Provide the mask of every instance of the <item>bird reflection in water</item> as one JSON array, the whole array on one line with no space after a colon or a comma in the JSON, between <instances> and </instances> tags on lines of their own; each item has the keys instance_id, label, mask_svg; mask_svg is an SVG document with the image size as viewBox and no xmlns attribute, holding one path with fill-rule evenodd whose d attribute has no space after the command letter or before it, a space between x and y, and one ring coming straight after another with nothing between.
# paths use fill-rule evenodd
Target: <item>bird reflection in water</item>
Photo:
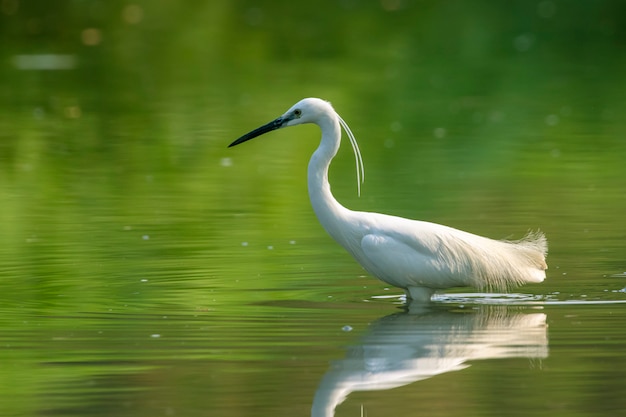
<instances>
[{"instance_id":1,"label":"bird reflection in water","mask_svg":"<svg viewBox=\"0 0 626 417\"><path fill-rule=\"evenodd\" d=\"M349 394L355 391L374 391L395 388L448 372L461 370L471 366L467 363L472 360L523 357L540 359L548 357L548 343L546 315L542 313L526 313L511 310L506 306L483 306L482 310L467 312L426 310L398 313L384 317L375 322L359 344L349 347L345 358L334 362L322 379L314 397L311 417L334 417L335 408L345 400Z\"/></svg>"}]
</instances>

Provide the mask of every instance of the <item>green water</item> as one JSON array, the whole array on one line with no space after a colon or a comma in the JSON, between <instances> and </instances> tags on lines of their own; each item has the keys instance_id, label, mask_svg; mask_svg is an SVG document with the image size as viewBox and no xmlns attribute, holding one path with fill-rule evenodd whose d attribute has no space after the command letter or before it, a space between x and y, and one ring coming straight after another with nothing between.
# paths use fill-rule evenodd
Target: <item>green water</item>
<instances>
[{"instance_id":1,"label":"green water","mask_svg":"<svg viewBox=\"0 0 626 417\"><path fill-rule=\"evenodd\" d=\"M0 302L0 415L163 416L392 416L614 416L626 409L626 225L626 71L624 5L618 1L577 2L409 1L292 3L138 1L0 1ZM230 150L225 147L242 134L280 115L300 98L309 96L328 98L351 127L361 147L367 173L361 196L357 198L353 155L345 143L330 170L334 195L347 207L433 221L494 238L519 238L530 229L542 229L549 240L548 277L543 284L523 286L513 295L468 294L469 288L438 295L432 307L404 310L400 292L367 275L322 229L311 210L306 189L306 164L320 137L315 126L278 131Z\"/></svg>"}]
</instances>

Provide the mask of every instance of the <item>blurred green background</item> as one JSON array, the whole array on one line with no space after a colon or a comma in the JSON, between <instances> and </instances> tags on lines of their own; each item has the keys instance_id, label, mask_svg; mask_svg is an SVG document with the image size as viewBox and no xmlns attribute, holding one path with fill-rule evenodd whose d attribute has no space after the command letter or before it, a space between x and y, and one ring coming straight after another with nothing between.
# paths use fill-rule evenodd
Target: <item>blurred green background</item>
<instances>
[{"instance_id":1,"label":"blurred green background","mask_svg":"<svg viewBox=\"0 0 626 417\"><path fill-rule=\"evenodd\" d=\"M142 357L159 362L162 353L130 349L121 340L151 337L151 320L164 314L199 315L219 325L218 337L228 352L246 342L239 334L272 335L278 320L239 322L232 317L268 317L261 305L282 300L321 303L340 299L342 308L383 293L399 293L370 277L324 233L311 211L306 190L306 162L318 143L319 131L311 126L277 132L231 150L225 147L237 137L281 114L298 100L309 95L327 99L350 125L362 149L367 174L361 197L357 198L353 157L345 143L331 168L331 183L337 199L349 208L381 212L436 222L495 238L519 238L532 228L545 231L550 245L548 280L521 291L567 300L624 298L626 261L626 3L622 1L324 1L318 2L186 1L0 0L0 266L0 323L7 345L1 367L0 386L15 401L2 401L5 415L69 410L76 403L37 405L23 400L48 389L34 381L57 381L58 372L82 380L75 368L39 369L40 362L62 363L67 352L89 350L82 363L114 363L130 374L158 365L133 362ZM231 395L251 394L253 406L246 413L223 408L220 415L242 415L264 408L247 389L256 385L239 381ZM70 346L44 353L45 344L60 337ZM110 325L118 336L98 338L97 332ZM246 354L226 354L235 366ZM293 398L307 398L313 384ZM110 401L99 390L94 402ZM134 413L155 411L138 405ZM92 414L97 407L84 407L82 413ZM175 357L175 344L164 350Z\"/></svg>"},{"instance_id":2,"label":"blurred green background","mask_svg":"<svg viewBox=\"0 0 626 417\"><path fill-rule=\"evenodd\" d=\"M330 100L350 125L362 147L367 173L362 199L356 197L351 157L341 152L330 177L338 199L350 208L385 212L439 222L495 238L520 237L528 229L540 228L548 234L552 263L576 247L582 252L566 263L613 262L618 273L623 269L626 155L625 8L623 2L466 2L344 1L315 4L224 2L2 1L0 168L3 262L13 264L19 274L33 274L19 285L55 279L49 272L91 273L126 274L131 257L157 264L170 257L206 263L208 255L216 264L229 263L229 245L257 238L265 249L275 238L289 241L310 238L328 242L309 209L305 188L305 165L319 134L314 127L276 133L236 149L225 149L234 138L277 116L302 97L317 96ZM158 244L146 239L160 229L163 238ZM323 246L324 258L340 250ZM603 265L602 273L615 272Z\"/></svg>"}]
</instances>

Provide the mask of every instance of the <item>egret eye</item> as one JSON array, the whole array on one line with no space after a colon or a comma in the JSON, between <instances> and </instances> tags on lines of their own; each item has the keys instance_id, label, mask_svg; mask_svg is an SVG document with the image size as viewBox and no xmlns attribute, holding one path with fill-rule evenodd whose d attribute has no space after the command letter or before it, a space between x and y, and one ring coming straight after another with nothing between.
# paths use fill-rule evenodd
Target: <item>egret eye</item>
<instances>
[{"instance_id":1,"label":"egret eye","mask_svg":"<svg viewBox=\"0 0 626 417\"><path fill-rule=\"evenodd\" d=\"M302 114L302 111L299 109L295 109L293 113L296 118L300 118Z\"/></svg>"}]
</instances>

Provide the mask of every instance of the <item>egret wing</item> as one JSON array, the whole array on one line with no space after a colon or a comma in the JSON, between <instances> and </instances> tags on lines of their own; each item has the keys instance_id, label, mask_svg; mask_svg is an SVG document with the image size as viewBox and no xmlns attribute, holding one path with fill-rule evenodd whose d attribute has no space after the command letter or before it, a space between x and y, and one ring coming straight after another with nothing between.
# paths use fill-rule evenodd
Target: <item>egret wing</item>
<instances>
[{"instance_id":1,"label":"egret wing","mask_svg":"<svg viewBox=\"0 0 626 417\"><path fill-rule=\"evenodd\" d=\"M452 286L463 285L455 281L453 272L431 251L427 242L414 241L408 244L405 237L401 239L390 235L370 233L364 236L361 241L361 248L366 259L362 263L368 271L389 284L403 288L414 286L423 286L433 288L446 288Z\"/></svg>"}]
</instances>

